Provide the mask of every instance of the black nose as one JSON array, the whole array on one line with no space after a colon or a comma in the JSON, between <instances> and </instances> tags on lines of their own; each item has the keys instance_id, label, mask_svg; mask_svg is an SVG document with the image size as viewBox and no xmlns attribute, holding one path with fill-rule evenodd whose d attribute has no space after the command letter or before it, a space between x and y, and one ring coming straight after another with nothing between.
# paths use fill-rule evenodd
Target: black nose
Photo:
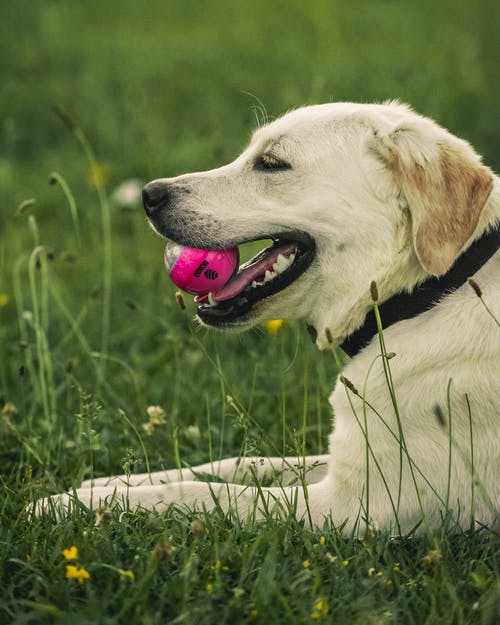
<instances>
[{"instance_id":1,"label":"black nose","mask_svg":"<svg viewBox=\"0 0 500 625\"><path fill-rule=\"evenodd\" d=\"M160 181L153 181L146 184L143 188L142 194L143 202L146 212L149 214L153 213L157 209L166 207L169 202L170 193L169 192L169 187L167 183Z\"/></svg>"}]
</instances>

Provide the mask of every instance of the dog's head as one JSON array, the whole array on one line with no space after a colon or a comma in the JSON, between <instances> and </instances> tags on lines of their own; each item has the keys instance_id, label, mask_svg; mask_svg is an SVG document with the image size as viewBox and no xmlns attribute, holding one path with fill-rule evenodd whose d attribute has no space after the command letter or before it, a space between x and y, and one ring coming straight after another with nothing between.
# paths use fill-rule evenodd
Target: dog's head
<instances>
[{"instance_id":1,"label":"dog's head","mask_svg":"<svg viewBox=\"0 0 500 625\"><path fill-rule=\"evenodd\" d=\"M365 105L340 103L306 107L292 112L256 131L247 149L234 162L214 170L152 181L144 187L144 204L151 223L160 234L179 243L197 248L220 249L251 241L272 239L275 243L248 262L220 293L199 305L198 316L206 325L229 328L247 328L267 318L303 318L316 327L320 338L327 327L338 343L361 324L371 305L368 286L375 279L382 300L400 291L411 288L426 276L443 274L489 219L484 208L493 186L493 176L468 144L401 104Z\"/></svg>"}]
</instances>

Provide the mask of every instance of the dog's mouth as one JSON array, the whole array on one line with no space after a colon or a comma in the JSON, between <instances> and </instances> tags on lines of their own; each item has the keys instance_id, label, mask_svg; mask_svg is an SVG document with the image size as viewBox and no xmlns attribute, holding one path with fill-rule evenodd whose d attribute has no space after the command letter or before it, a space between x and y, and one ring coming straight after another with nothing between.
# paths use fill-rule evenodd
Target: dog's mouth
<instances>
[{"instance_id":1,"label":"dog's mouth","mask_svg":"<svg viewBox=\"0 0 500 625\"><path fill-rule=\"evenodd\" d=\"M247 262L241 265L225 286L217 292L202 296L198 296L194 299L199 305L197 315L206 325L217 326L237 325L247 320L254 306L261 301L286 289L300 277L311 264L315 256L315 242L308 234L300 232L265 237L273 240L273 244L262 250Z\"/></svg>"}]
</instances>

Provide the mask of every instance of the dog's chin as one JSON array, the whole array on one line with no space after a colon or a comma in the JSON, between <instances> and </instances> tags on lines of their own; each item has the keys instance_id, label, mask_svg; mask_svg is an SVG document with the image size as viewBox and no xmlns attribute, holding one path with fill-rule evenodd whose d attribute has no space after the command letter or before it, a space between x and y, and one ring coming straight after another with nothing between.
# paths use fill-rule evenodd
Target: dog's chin
<instances>
[{"instance_id":1,"label":"dog's chin","mask_svg":"<svg viewBox=\"0 0 500 625\"><path fill-rule=\"evenodd\" d=\"M201 323L204 326L223 331L238 333L248 330L266 320L265 314L259 314L257 310L252 310L251 312L233 319L224 319L222 316L218 317L208 314L205 316L204 312L206 307L200 306L197 311L197 318Z\"/></svg>"},{"instance_id":2,"label":"dog's chin","mask_svg":"<svg viewBox=\"0 0 500 625\"><path fill-rule=\"evenodd\" d=\"M216 328L240 331L247 329L268 318L271 308L276 319L276 313L281 307L277 305L280 297L285 297L296 282L310 267L316 256L316 248L314 240L308 234L301 232L289 232L284 235L267 236L273 240L273 245L264 249L242 266L238 270L225 287L218 292L202 298L197 298L199 305L196 315L204 325Z\"/></svg>"}]
</instances>

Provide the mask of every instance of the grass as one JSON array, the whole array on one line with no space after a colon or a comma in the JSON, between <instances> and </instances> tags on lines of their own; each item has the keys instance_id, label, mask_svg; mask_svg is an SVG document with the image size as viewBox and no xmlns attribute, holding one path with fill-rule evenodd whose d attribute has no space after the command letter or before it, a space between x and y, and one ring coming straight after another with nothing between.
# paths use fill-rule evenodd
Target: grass
<instances>
[{"instance_id":1,"label":"grass","mask_svg":"<svg viewBox=\"0 0 500 625\"><path fill-rule=\"evenodd\" d=\"M139 511L96 518L83 512L55 525L48 517L36 520L25 512L26 503L42 493L75 487L84 478L126 471L152 470L242 453L277 454L324 452L332 415L327 400L338 368L330 353L318 353L301 324L286 323L275 335L263 327L239 337L201 331L192 321L193 303L181 311L161 264L163 243L147 228L141 207L114 202L113 190L124 180L152 178L215 166L235 156L257 121L303 103L343 99L372 101L398 97L468 138L494 167L500 163L500 125L494 124L500 95L500 50L494 0L484 0L472 11L468 3L316 1L307 7L297 0L271 3L256 0L247 6L227 1L64 3L48 1L12 3L3 8L0 186L2 191L0 263L0 623L268 623L425 623L493 625L500 621L500 548L493 532L451 532L399 541L380 534L357 542L326 524L322 531L309 532L291 516L245 525L219 511L203 514L173 508L163 516ZM89 579L66 578L67 565L89 572ZM159 405L166 415L153 424L147 407ZM62 550L77 546L77 560L66 560Z\"/></svg>"}]
</instances>

